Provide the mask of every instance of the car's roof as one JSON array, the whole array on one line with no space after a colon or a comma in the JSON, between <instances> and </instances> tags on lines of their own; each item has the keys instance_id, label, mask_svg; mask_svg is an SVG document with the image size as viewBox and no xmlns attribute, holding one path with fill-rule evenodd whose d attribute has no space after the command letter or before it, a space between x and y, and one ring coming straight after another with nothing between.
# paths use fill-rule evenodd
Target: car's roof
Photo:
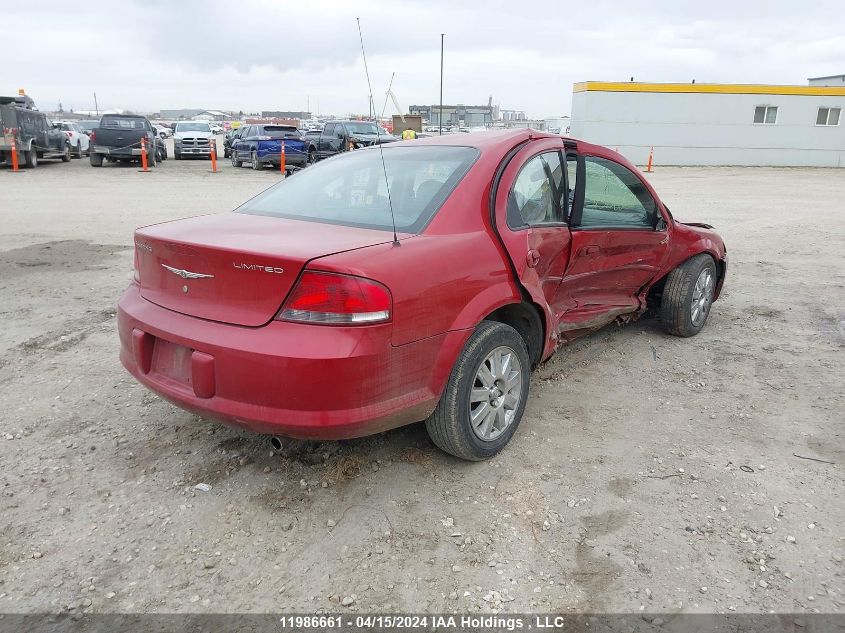
<instances>
[{"instance_id":1,"label":"car's roof","mask_svg":"<svg viewBox=\"0 0 845 633\"><path fill-rule=\"evenodd\" d=\"M429 136L413 140L391 143L391 145L439 145L473 147L483 151L509 149L520 142L531 139L560 137L556 135L531 129L522 128L513 130L500 130L470 133L459 133Z\"/></svg>"}]
</instances>

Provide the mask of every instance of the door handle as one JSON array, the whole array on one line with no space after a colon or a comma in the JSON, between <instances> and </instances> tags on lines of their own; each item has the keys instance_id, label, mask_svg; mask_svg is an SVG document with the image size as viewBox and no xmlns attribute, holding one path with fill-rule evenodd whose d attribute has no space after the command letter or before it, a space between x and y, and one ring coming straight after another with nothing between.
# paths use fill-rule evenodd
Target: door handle
<instances>
[{"instance_id":1,"label":"door handle","mask_svg":"<svg viewBox=\"0 0 845 633\"><path fill-rule=\"evenodd\" d=\"M591 245L582 247L578 250L579 255L589 255L598 252L600 249L600 247L596 245Z\"/></svg>"},{"instance_id":2,"label":"door handle","mask_svg":"<svg viewBox=\"0 0 845 633\"><path fill-rule=\"evenodd\" d=\"M659 243L659 245L663 245L667 243L668 243L669 239L668 233Z\"/></svg>"}]
</instances>

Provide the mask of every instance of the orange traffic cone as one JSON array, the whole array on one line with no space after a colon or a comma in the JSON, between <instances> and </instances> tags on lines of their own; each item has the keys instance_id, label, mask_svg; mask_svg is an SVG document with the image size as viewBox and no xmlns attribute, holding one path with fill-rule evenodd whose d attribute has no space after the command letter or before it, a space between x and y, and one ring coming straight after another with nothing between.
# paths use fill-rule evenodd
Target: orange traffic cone
<instances>
[{"instance_id":1,"label":"orange traffic cone","mask_svg":"<svg viewBox=\"0 0 845 633\"><path fill-rule=\"evenodd\" d=\"M217 166L217 160L216 139L210 139L210 156L212 167L211 173L218 173Z\"/></svg>"},{"instance_id":2,"label":"orange traffic cone","mask_svg":"<svg viewBox=\"0 0 845 633\"><path fill-rule=\"evenodd\" d=\"M645 172L649 173L653 173L653 147L651 147Z\"/></svg>"},{"instance_id":3,"label":"orange traffic cone","mask_svg":"<svg viewBox=\"0 0 845 633\"><path fill-rule=\"evenodd\" d=\"M12 168L13 172L19 172L19 164L15 137L17 133L17 129L12 129L11 146L11 154Z\"/></svg>"},{"instance_id":4,"label":"orange traffic cone","mask_svg":"<svg viewBox=\"0 0 845 633\"><path fill-rule=\"evenodd\" d=\"M141 137L141 161L142 167L141 172L149 172L148 165L147 152L146 145L146 141L145 137Z\"/></svg>"},{"instance_id":5,"label":"orange traffic cone","mask_svg":"<svg viewBox=\"0 0 845 633\"><path fill-rule=\"evenodd\" d=\"M286 157L285 144L283 139L280 139L280 171L283 176L286 175Z\"/></svg>"}]
</instances>

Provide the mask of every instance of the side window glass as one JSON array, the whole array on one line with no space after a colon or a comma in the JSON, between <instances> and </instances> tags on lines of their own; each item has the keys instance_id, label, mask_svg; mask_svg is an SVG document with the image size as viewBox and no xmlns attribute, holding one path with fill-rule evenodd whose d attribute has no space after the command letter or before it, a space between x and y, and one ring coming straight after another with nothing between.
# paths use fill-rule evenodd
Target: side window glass
<instances>
[{"instance_id":1,"label":"side window glass","mask_svg":"<svg viewBox=\"0 0 845 633\"><path fill-rule=\"evenodd\" d=\"M336 124L336 130L335 128L336 136L337 138L342 139L344 136L344 126L341 124Z\"/></svg>"},{"instance_id":2,"label":"side window glass","mask_svg":"<svg viewBox=\"0 0 845 633\"><path fill-rule=\"evenodd\" d=\"M580 227L613 227L654 228L657 214L655 202L639 178L622 165L606 159L587 156L585 160L585 193Z\"/></svg>"},{"instance_id":3,"label":"side window glass","mask_svg":"<svg viewBox=\"0 0 845 633\"><path fill-rule=\"evenodd\" d=\"M565 210L567 215L566 220L570 222L573 207L575 202L575 193L578 182L577 181L577 155L569 153L566 157L566 183L567 187L563 194L566 200L566 205L561 207Z\"/></svg>"},{"instance_id":4,"label":"side window glass","mask_svg":"<svg viewBox=\"0 0 845 633\"><path fill-rule=\"evenodd\" d=\"M563 175L559 151L541 154L530 159L522 168L508 197L507 220L509 227L518 228L560 222L560 192L563 180Z\"/></svg>"},{"instance_id":5,"label":"side window glass","mask_svg":"<svg viewBox=\"0 0 845 633\"><path fill-rule=\"evenodd\" d=\"M330 123L325 126L323 133L323 136L329 137L334 135L335 128L335 124Z\"/></svg>"}]
</instances>

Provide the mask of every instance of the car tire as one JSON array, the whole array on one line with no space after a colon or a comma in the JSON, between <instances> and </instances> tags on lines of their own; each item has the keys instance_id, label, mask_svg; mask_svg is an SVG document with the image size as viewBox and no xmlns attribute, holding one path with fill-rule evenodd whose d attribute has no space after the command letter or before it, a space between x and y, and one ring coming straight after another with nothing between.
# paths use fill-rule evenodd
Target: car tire
<instances>
[{"instance_id":1,"label":"car tire","mask_svg":"<svg viewBox=\"0 0 845 633\"><path fill-rule=\"evenodd\" d=\"M78 141L76 145L76 151L74 157L78 159L80 159L83 157L83 153L81 145L81 141Z\"/></svg>"},{"instance_id":2,"label":"car tire","mask_svg":"<svg viewBox=\"0 0 845 633\"><path fill-rule=\"evenodd\" d=\"M307 163L308 165L312 165L317 162L317 158L316 151L314 148L310 148L308 152L307 159Z\"/></svg>"},{"instance_id":3,"label":"car tire","mask_svg":"<svg viewBox=\"0 0 845 633\"><path fill-rule=\"evenodd\" d=\"M231 160L233 167L239 168L243 166L243 161L239 160L236 152L232 151L231 154Z\"/></svg>"},{"instance_id":4,"label":"car tire","mask_svg":"<svg viewBox=\"0 0 845 633\"><path fill-rule=\"evenodd\" d=\"M71 149L70 142L66 142L64 147L64 151L61 156L62 162L70 162L71 158Z\"/></svg>"},{"instance_id":5,"label":"car tire","mask_svg":"<svg viewBox=\"0 0 845 633\"><path fill-rule=\"evenodd\" d=\"M24 163L27 168L36 168L38 165L38 157L37 152L34 148L29 151L24 153Z\"/></svg>"},{"instance_id":6,"label":"car tire","mask_svg":"<svg viewBox=\"0 0 845 633\"><path fill-rule=\"evenodd\" d=\"M528 396L531 364L525 342L514 328L498 322L484 321L476 329L468 340L456 361L437 406L425 423L429 436L439 448L457 457L470 461L479 461L495 456L509 442L521 422Z\"/></svg>"},{"instance_id":7,"label":"car tire","mask_svg":"<svg viewBox=\"0 0 845 633\"><path fill-rule=\"evenodd\" d=\"M251 161L253 170L263 170L263 165L258 159L256 150L251 153Z\"/></svg>"},{"instance_id":8,"label":"car tire","mask_svg":"<svg viewBox=\"0 0 845 633\"><path fill-rule=\"evenodd\" d=\"M676 336L687 337L696 335L705 325L712 305L717 279L717 270L713 258L707 254L699 254L685 262L669 273L664 286L660 306L660 318L663 329L668 333Z\"/></svg>"},{"instance_id":9,"label":"car tire","mask_svg":"<svg viewBox=\"0 0 845 633\"><path fill-rule=\"evenodd\" d=\"M148 167L156 167L157 163L157 156L158 152L157 148L153 151L147 153L147 159Z\"/></svg>"},{"instance_id":10,"label":"car tire","mask_svg":"<svg viewBox=\"0 0 845 633\"><path fill-rule=\"evenodd\" d=\"M103 163L103 155L95 153L89 153L89 161L92 167L102 167Z\"/></svg>"},{"instance_id":11,"label":"car tire","mask_svg":"<svg viewBox=\"0 0 845 633\"><path fill-rule=\"evenodd\" d=\"M181 160L181 153L179 152L174 152L174 160Z\"/></svg>"}]
</instances>

